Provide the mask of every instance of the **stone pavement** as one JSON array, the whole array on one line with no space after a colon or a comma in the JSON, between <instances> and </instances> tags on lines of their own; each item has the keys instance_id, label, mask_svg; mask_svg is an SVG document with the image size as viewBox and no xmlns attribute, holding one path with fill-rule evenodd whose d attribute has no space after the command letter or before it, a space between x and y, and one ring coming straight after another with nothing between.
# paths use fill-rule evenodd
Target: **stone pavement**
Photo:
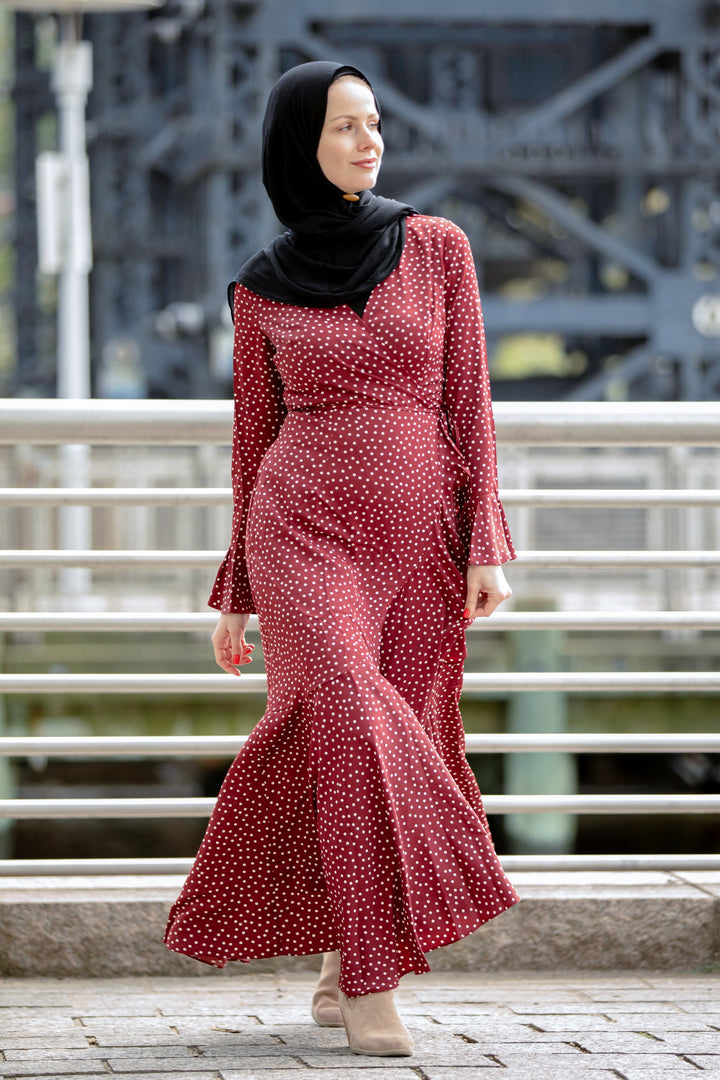
<instances>
[{"instance_id":1,"label":"stone pavement","mask_svg":"<svg viewBox=\"0 0 720 1080\"><path fill-rule=\"evenodd\" d=\"M682 1080L707 1075L720 1080L720 976L716 974L537 974L487 975L445 972L405 977L397 994L400 1010L417 1043L413 1058L370 1058L351 1055L342 1029L320 1029L309 1019L308 1004L316 976L302 972L192 977L128 977L112 979L5 979L0 985L0 1080L76 1080L111 1076L131 1080L306 1080L312 1075L337 1080Z\"/></svg>"}]
</instances>

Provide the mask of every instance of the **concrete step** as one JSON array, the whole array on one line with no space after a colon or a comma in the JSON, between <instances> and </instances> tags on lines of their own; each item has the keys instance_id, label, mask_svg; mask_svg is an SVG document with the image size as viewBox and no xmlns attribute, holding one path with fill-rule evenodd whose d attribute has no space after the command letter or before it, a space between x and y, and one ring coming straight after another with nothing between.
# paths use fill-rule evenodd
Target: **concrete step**
<instances>
[{"instance_id":1,"label":"concrete step","mask_svg":"<svg viewBox=\"0 0 720 1080\"><path fill-rule=\"evenodd\" d=\"M516 873L511 876L523 902L463 940L428 955L435 971L592 971L622 969L665 971L716 970L720 965L720 872L575 872L559 873ZM0 973L6 976L73 976L208 975L214 969L166 950L161 942L167 914L183 883L180 877L130 877L0 878ZM231 964L220 974L315 970L320 958L311 956L254 961L249 965Z\"/></svg>"}]
</instances>

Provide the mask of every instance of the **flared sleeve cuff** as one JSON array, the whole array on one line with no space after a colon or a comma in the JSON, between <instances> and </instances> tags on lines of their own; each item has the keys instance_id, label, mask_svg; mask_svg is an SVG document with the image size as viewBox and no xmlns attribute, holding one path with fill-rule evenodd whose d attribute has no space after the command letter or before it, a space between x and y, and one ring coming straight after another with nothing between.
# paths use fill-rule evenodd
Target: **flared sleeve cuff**
<instances>
[{"instance_id":1,"label":"flared sleeve cuff","mask_svg":"<svg viewBox=\"0 0 720 1080\"><path fill-rule=\"evenodd\" d=\"M225 614L256 613L248 578L245 548L245 533L255 480L264 455L278 434L286 412L281 378L273 360L274 346L263 330L259 313L260 298L239 284L234 289L233 393L234 398L231 473L233 496L233 511L231 541L226 555L219 569L207 604Z\"/></svg>"},{"instance_id":2,"label":"flared sleeve cuff","mask_svg":"<svg viewBox=\"0 0 720 1080\"><path fill-rule=\"evenodd\" d=\"M484 565L501 565L515 559L516 555L505 513L497 491L488 493L476 502L474 518L471 529L469 553L469 563Z\"/></svg>"},{"instance_id":3,"label":"flared sleeve cuff","mask_svg":"<svg viewBox=\"0 0 720 1080\"><path fill-rule=\"evenodd\" d=\"M255 613L255 608L251 593L247 571L244 560L235 549L231 548L226 555L218 571L208 602L208 606L216 609L224 614L237 613Z\"/></svg>"}]
</instances>

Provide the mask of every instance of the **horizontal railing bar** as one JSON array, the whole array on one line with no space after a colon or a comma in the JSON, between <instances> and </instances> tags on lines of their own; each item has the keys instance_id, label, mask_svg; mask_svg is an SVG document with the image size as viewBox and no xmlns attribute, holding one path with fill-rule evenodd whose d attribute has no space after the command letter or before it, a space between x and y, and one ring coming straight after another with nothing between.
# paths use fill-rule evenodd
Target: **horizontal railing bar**
<instances>
[{"instance_id":1,"label":"horizontal railing bar","mask_svg":"<svg viewBox=\"0 0 720 1080\"><path fill-rule=\"evenodd\" d=\"M45 445L67 442L126 445L162 445L229 444L232 430L232 402L199 400L171 401L143 400L125 401L101 399L5 399L0 407L0 443L15 444L22 442ZM716 402L577 402L555 401L547 402L496 402L493 409L500 443L535 446L609 445L613 446L678 445L712 446L720 443Z\"/></svg>"},{"instance_id":2,"label":"horizontal railing bar","mask_svg":"<svg viewBox=\"0 0 720 1080\"><path fill-rule=\"evenodd\" d=\"M4 401L0 407L0 443L46 445L79 442L101 445L173 445L230 444L232 429L232 402L211 400L143 400L127 401L100 399L17 399Z\"/></svg>"},{"instance_id":3,"label":"horizontal railing bar","mask_svg":"<svg viewBox=\"0 0 720 1080\"><path fill-rule=\"evenodd\" d=\"M517 553L517 565L531 569L604 569L608 568L621 569L625 568L634 570L645 569L708 567L720 566L720 551L635 550L631 551L572 551L529 551Z\"/></svg>"},{"instance_id":4,"label":"horizontal railing bar","mask_svg":"<svg viewBox=\"0 0 720 1080\"><path fill-rule=\"evenodd\" d=\"M237 754L247 740L247 736L133 736L0 736L0 756L10 757L29 756L67 757L72 756L110 758L130 756L146 758L153 757L181 757L228 756Z\"/></svg>"},{"instance_id":5,"label":"horizontal railing bar","mask_svg":"<svg viewBox=\"0 0 720 1080\"><path fill-rule=\"evenodd\" d=\"M681 507L707 507L720 506L720 489L581 489L504 489L500 494L502 502L509 506L552 507L640 507L644 508Z\"/></svg>"},{"instance_id":6,"label":"horizontal railing bar","mask_svg":"<svg viewBox=\"0 0 720 1080\"><path fill-rule=\"evenodd\" d=\"M609 871L621 872L648 871L682 872L720 870L720 853L671 855L655 854L607 854L587 855L581 854L501 855L502 865L510 873L526 872Z\"/></svg>"},{"instance_id":7,"label":"horizontal railing bar","mask_svg":"<svg viewBox=\"0 0 720 1080\"><path fill-rule=\"evenodd\" d=\"M0 505L27 506L25 507L56 505L106 505L169 506L194 505L232 505L232 489L203 487L195 488L114 488L56 488L0 488Z\"/></svg>"},{"instance_id":8,"label":"horizontal railing bar","mask_svg":"<svg viewBox=\"0 0 720 1080\"><path fill-rule=\"evenodd\" d=\"M3 549L0 553L0 568L73 567L105 568L110 567L146 567L175 569L179 567L200 568L216 566L226 553L218 551L160 550L101 550Z\"/></svg>"},{"instance_id":9,"label":"horizontal railing bar","mask_svg":"<svg viewBox=\"0 0 720 1080\"><path fill-rule=\"evenodd\" d=\"M581 692L585 691L628 692L688 692L717 691L720 687L720 672L513 672L485 674L469 672L464 675L463 686L465 690L509 692L540 691Z\"/></svg>"},{"instance_id":10,"label":"horizontal railing bar","mask_svg":"<svg viewBox=\"0 0 720 1080\"><path fill-rule=\"evenodd\" d=\"M0 736L0 757L72 757L76 756L103 758L130 757L176 757L235 756L247 740L247 736L234 735L196 736ZM499 753L556 751L585 753L720 753L720 733L564 733L549 733L467 734L464 742L468 753Z\"/></svg>"},{"instance_id":11,"label":"horizontal railing bar","mask_svg":"<svg viewBox=\"0 0 720 1080\"><path fill-rule=\"evenodd\" d=\"M521 630L544 629L583 631L640 631L715 630L720 629L720 611L624 611L554 611L550 612L534 611L495 611L491 618L476 618L470 627L470 631L491 630ZM2 628L2 616L0 616L0 628Z\"/></svg>"},{"instance_id":12,"label":"horizontal railing bar","mask_svg":"<svg viewBox=\"0 0 720 1080\"><path fill-rule=\"evenodd\" d=\"M218 611L196 613L176 612L7 612L0 613L0 632L159 632L194 632L211 630L218 618ZM253 630L258 628L257 616L251 616L248 627ZM718 613L718 626L720 626L720 613Z\"/></svg>"},{"instance_id":13,"label":"horizontal railing bar","mask_svg":"<svg viewBox=\"0 0 720 1080\"><path fill-rule=\"evenodd\" d=\"M720 814L720 795L493 795L483 796L486 812L494 814L559 812L578 814ZM215 804L215 798L199 797L155 798L17 799L0 800L0 818L28 819L79 818L101 817L108 818L204 818L210 814Z\"/></svg>"},{"instance_id":14,"label":"horizontal railing bar","mask_svg":"<svg viewBox=\"0 0 720 1080\"><path fill-rule=\"evenodd\" d=\"M720 853L702 854L691 855L683 854L671 855L640 854L616 855L549 854L539 855L500 855L504 869L509 873L528 872L621 871L660 871L681 873L691 871L720 869ZM193 857L166 857L161 858L14 859L0 860L0 877L56 877L137 876L186 876L193 865Z\"/></svg>"},{"instance_id":15,"label":"horizontal railing bar","mask_svg":"<svg viewBox=\"0 0 720 1080\"><path fill-rule=\"evenodd\" d=\"M63 674L20 674L16 675L0 674L0 693L17 694L72 693L86 694L103 693L147 694L198 693L267 693L267 681L264 675L244 675L235 678L226 675L160 674L154 673L132 674Z\"/></svg>"},{"instance_id":16,"label":"horizontal railing bar","mask_svg":"<svg viewBox=\"0 0 720 1080\"><path fill-rule=\"evenodd\" d=\"M185 876L194 862L191 857L129 858L38 859L0 859L0 877L67 877L180 875Z\"/></svg>"},{"instance_id":17,"label":"horizontal railing bar","mask_svg":"<svg viewBox=\"0 0 720 1080\"><path fill-rule=\"evenodd\" d=\"M107 550L3 549L0 553L0 568L73 567L81 566L99 569L110 567L146 567L175 569L179 567L216 568L225 555L225 551L153 550ZM685 568L709 568L720 567L720 551L704 550L689 551L669 550L557 551L518 551L515 566L529 569L561 569L565 571L576 569L608 569L636 571L640 569Z\"/></svg>"},{"instance_id":18,"label":"horizontal railing bar","mask_svg":"<svg viewBox=\"0 0 720 1080\"><path fill-rule=\"evenodd\" d=\"M55 693L181 694L210 693L230 694L239 693L265 693L267 689L266 678L262 675L243 675L234 679L228 675L162 674L0 674L0 693L29 695ZM704 672L542 672L466 673L463 682L464 691L503 693L537 691L584 692L720 692L720 672Z\"/></svg>"},{"instance_id":19,"label":"horizontal railing bar","mask_svg":"<svg viewBox=\"0 0 720 1080\"><path fill-rule=\"evenodd\" d=\"M494 631L538 629L589 631L720 630L720 611L621 611L554 611L550 612L496 611L491 619L477 618L469 629L473 631ZM116 632L199 632L213 629L219 613L211 611L197 613L175 612L0 612L0 632ZM258 630L257 616L251 615L247 629Z\"/></svg>"},{"instance_id":20,"label":"horizontal railing bar","mask_svg":"<svg viewBox=\"0 0 720 1080\"><path fill-rule=\"evenodd\" d=\"M495 612L491 619L479 618L469 627L469 631L546 629L583 631L690 630L720 630L720 611L660 611L640 612L628 611L545 612ZM184 612L71 612L1 612L0 617L0 632L60 632L101 631L184 632L200 632L212 629L219 618L217 612L188 613ZM258 630L257 616L250 615L248 630Z\"/></svg>"},{"instance_id":21,"label":"horizontal railing bar","mask_svg":"<svg viewBox=\"0 0 720 1080\"><path fill-rule=\"evenodd\" d=\"M720 869L720 854L659 855L649 854L609 855L556 854L534 855L500 855L503 866L508 873L527 872L620 871L656 871L677 872ZM0 877L47 877L154 876L187 875L195 861L190 857L166 857L159 858L17 859L0 860Z\"/></svg>"},{"instance_id":22,"label":"horizontal railing bar","mask_svg":"<svg viewBox=\"0 0 720 1080\"><path fill-rule=\"evenodd\" d=\"M31 507L59 505L145 506L232 505L232 489L219 487L153 488L130 487L126 488L0 488L0 505ZM720 489L532 489L507 489L500 492L503 503L509 506L552 507L641 507L645 508L680 507L707 507L720 506Z\"/></svg>"}]
</instances>

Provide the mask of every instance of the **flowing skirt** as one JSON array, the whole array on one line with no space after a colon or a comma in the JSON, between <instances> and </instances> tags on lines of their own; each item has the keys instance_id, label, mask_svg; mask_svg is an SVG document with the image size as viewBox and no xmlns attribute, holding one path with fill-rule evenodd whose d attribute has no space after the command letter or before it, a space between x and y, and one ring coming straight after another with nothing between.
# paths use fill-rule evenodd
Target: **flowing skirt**
<instances>
[{"instance_id":1,"label":"flowing skirt","mask_svg":"<svg viewBox=\"0 0 720 1080\"><path fill-rule=\"evenodd\" d=\"M495 854L477 783L466 759L459 703L465 654L463 501L467 493L467 475L440 413L424 408L352 407L290 413L260 467L247 520L246 557L268 676L268 707L228 772L194 866L170 915L165 941L170 948L220 967L228 961L342 950L340 988L349 996L391 989L406 971L430 971L424 953L462 938L519 900Z\"/></svg>"}]
</instances>

